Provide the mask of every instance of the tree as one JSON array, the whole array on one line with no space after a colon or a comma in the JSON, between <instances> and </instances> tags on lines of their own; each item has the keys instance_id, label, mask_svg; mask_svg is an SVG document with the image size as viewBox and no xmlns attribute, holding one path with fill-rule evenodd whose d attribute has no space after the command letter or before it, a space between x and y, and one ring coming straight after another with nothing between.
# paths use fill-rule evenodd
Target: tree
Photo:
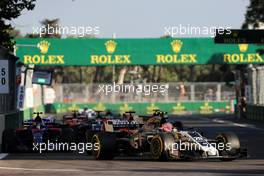
<instances>
[{"instance_id":1,"label":"tree","mask_svg":"<svg viewBox=\"0 0 264 176\"><path fill-rule=\"evenodd\" d=\"M264 1L262 0L250 0L250 5L248 7L245 17L245 21L242 26L243 29L252 29L260 28L262 24L263 26L264 24Z\"/></svg>"},{"instance_id":2,"label":"tree","mask_svg":"<svg viewBox=\"0 0 264 176\"><path fill-rule=\"evenodd\" d=\"M0 45L7 48L11 50L13 49L14 42L12 41L13 37L10 34L10 33L13 29L11 25L10 24L6 24L6 22L16 18L21 15L21 11L25 10L23 9L29 10L33 10L33 9L35 6L34 2L36 1L34 0L1 0L0 3Z\"/></svg>"},{"instance_id":3,"label":"tree","mask_svg":"<svg viewBox=\"0 0 264 176\"><path fill-rule=\"evenodd\" d=\"M244 23L242 27L244 29L252 28L255 29L261 28L262 30L264 27L264 1L262 0L252 0L249 2L251 2L248 8L245 18L246 18ZM256 51L262 55L264 54L264 50L263 48Z\"/></svg>"},{"instance_id":4,"label":"tree","mask_svg":"<svg viewBox=\"0 0 264 176\"><path fill-rule=\"evenodd\" d=\"M57 29L59 26L59 19L57 18L55 19L50 19L52 20L46 19L45 18L42 22L41 20L41 25L45 27L46 28L41 29L45 31L41 31L43 35L43 33L44 33L43 37L46 38L61 38L61 34L59 33L54 32L56 33L53 32L57 30L54 29Z\"/></svg>"}]
</instances>

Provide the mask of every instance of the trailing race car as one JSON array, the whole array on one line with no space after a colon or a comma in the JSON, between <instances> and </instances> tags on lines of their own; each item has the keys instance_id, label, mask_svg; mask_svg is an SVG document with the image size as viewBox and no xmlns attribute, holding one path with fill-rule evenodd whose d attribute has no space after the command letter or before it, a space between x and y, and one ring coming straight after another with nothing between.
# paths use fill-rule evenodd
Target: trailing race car
<instances>
[{"instance_id":1,"label":"trailing race car","mask_svg":"<svg viewBox=\"0 0 264 176\"><path fill-rule=\"evenodd\" d=\"M123 131L116 131L109 127L108 129L94 134L91 140L93 144L98 143L99 149L92 152L93 156L97 159L112 159L116 156L121 155L129 156L134 155L141 155L151 156L151 158L155 160L188 159L219 159L224 161L228 161L248 155L246 151L240 147L240 142L237 136L233 133L222 133L217 135L215 139L208 139L200 134L199 132L191 130L185 130L175 127L171 122L162 122L161 118L156 118L156 122L153 117L148 120L143 127L133 131L131 130L126 133Z\"/></svg>"},{"instance_id":2,"label":"trailing race car","mask_svg":"<svg viewBox=\"0 0 264 176\"><path fill-rule=\"evenodd\" d=\"M101 111L95 111L85 108L85 109L80 112L81 111L73 111L73 114L68 115L68 114L63 116L63 124L68 125L73 131L72 136L73 134L73 142L78 143L83 142L81 143L86 142L86 131L91 128L91 124L97 120L95 119L101 119L102 117Z\"/></svg>"},{"instance_id":3,"label":"trailing race car","mask_svg":"<svg viewBox=\"0 0 264 176\"><path fill-rule=\"evenodd\" d=\"M4 130L3 134L2 143L2 151L5 152L28 152L32 151L34 142L36 144L46 143L49 139L49 141L54 143L59 142L71 142L72 138L72 129L67 127L67 126L56 123L55 123L53 119L47 118L43 118L43 120L40 116L41 112L33 113L37 115L34 120L26 120L23 124L21 128L15 129L8 129Z\"/></svg>"},{"instance_id":4,"label":"trailing race car","mask_svg":"<svg viewBox=\"0 0 264 176\"><path fill-rule=\"evenodd\" d=\"M96 114L96 112L92 109L85 108L83 109L79 109L78 113L82 115L86 116L87 119L91 119L95 118Z\"/></svg>"},{"instance_id":5,"label":"trailing race car","mask_svg":"<svg viewBox=\"0 0 264 176\"><path fill-rule=\"evenodd\" d=\"M68 115L69 114L64 115L63 118L63 124L68 125L71 127L74 127L80 125L82 123L87 121L88 120L86 116L87 115L81 114L77 111L73 111L73 113Z\"/></svg>"},{"instance_id":6,"label":"trailing race car","mask_svg":"<svg viewBox=\"0 0 264 176\"><path fill-rule=\"evenodd\" d=\"M115 116L111 114L109 110L103 115L102 116L102 111L96 111L97 115L97 117L94 121L90 121L90 122L86 127L86 141L91 142L93 135L102 132L112 131L110 132L117 132L126 134L128 133L132 133L136 130L143 125L143 121L137 116L136 116L134 111L129 111L124 113L123 116Z\"/></svg>"},{"instance_id":7,"label":"trailing race car","mask_svg":"<svg viewBox=\"0 0 264 176\"><path fill-rule=\"evenodd\" d=\"M127 112L123 117L118 114L113 112L109 110L105 111L94 111L95 113L92 118L87 118L83 119L83 116L81 116L75 111L72 116L66 115L64 117L64 124L66 124L70 126L73 130L74 141L75 143L86 142L91 142L91 138L94 134L95 133L103 131L110 130L109 127L113 127L113 129L111 130L127 131L131 129L137 129L139 124L132 120L135 112ZM78 123L73 123L72 120L74 120L75 118ZM70 123L66 123L68 119L70 121Z\"/></svg>"}]
</instances>

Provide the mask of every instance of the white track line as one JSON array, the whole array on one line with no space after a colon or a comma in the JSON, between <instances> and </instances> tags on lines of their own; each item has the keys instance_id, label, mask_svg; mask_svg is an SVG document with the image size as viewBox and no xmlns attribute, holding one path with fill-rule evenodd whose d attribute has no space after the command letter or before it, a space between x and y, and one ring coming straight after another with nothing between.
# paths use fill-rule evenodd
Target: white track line
<instances>
[{"instance_id":1,"label":"white track line","mask_svg":"<svg viewBox=\"0 0 264 176\"><path fill-rule=\"evenodd\" d=\"M255 125L245 123L241 124L243 123L237 123L229 121L222 120L218 119L214 119L212 120L213 122L222 123L231 124L232 125L245 128L251 128L252 129L264 131L264 129L256 127Z\"/></svg>"},{"instance_id":2,"label":"white track line","mask_svg":"<svg viewBox=\"0 0 264 176\"><path fill-rule=\"evenodd\" d=\"M9 153L0 153L0 160L4 159L8 154Z\"/></svg>"},{"instance_id":3,"label":"white track line","mask_svg":"<svg viewBox=\"0 0 264 176\"><path fill-rule=\"evenodd\" d=\"M1 169L4 170L10 170L27 171L35 171L52 172L86 172L85 170L69 169L39 169L41 168L37 169L25 168L9 167L0 167L0 171ZM126 172L128 171L118 170L107 170L109 171L101 170L91 170L89 171L90 175L92 173L96 174L97 173L119 173Z\"/></svg>"},{"instance_id":4,"label":"white track line","mask_svg":"<svg viewBox=\"0 0 264 176\"><path fill-rule=\"evenodd\" d=\"M35 168L37 169L29 168L25 168L9 167L0 167L0 171L1 169L8 170L15 170L30 171L41 171L56 172L79 172L82 170L70 169L46 169L42 168L44 169L38 168L40 169Z\"/></svg>"},{"instance_id":5,"label":"white track line","mask_svg":"<svg viewBox=\"0 0 264 176\"><path fill-rule=\"evenodd\" d=\"M213 119L213 122L222 123L226 123L226 121L217 119Z\"/></svg>"},{"instance_id":6,"label":"white track line","mask_svg":"<svg viewBox=\"0 0 264 176\"><path fill-rule=\"evenodd\" d=\"M254 126L247 124L245 124L233 123L233 125L241 127L246 127L250 128L254 127Z\"/></svg>"}]
</instances>

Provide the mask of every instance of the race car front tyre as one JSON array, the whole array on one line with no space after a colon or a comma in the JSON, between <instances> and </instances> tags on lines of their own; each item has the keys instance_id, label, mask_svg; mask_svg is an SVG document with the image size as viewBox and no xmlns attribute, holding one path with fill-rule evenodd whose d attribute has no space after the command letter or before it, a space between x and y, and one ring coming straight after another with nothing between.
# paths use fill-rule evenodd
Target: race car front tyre
<instances>
[{"instance_id":1,"label":"race car front tyre","mask_svg":"<svg viewBox=\"0 0 264 176\"><path fill-rule=\"evenodd\" d=\"M98 133L94 134L91 141L94 147L94 148L92 151L92 153L95 158L95 159L102 160L111 160L114 158L116 149L116 136L114 133L106 132L101 132L103 133Z\"/></svg>"},{"instance_id":2,"label":"race car front tyre","mask_svg":"<svg viewBox=\"0 0 264 176\"><path fill-rule=\"evenodd\" d=\"M226 133L222 133L218 135L217 134L216 140L218 144L219 149L218 150L220 154L223 158L220 158L220 160L225 161L231 161L235 159L236 159L239 154L240 148L240 141L236 134L232 132L224 132ZM221 143L222 146L224 143L224 147L220 149L219 144Z\"/></svg>"},{"instance_id":3,"label":"race car front tyre","mask_svg":"<svg viewBox=\"0 0 264 176\"><path fill-rule=\"evenodd\" d=\"M166 161L170 159L170 150L172 149L174 142L174 138L172 134L170 133L162 133L157 135L156 135L152 138L150 146L150 151L151 155L154 160Z\"/></svg>"}]
</instances>

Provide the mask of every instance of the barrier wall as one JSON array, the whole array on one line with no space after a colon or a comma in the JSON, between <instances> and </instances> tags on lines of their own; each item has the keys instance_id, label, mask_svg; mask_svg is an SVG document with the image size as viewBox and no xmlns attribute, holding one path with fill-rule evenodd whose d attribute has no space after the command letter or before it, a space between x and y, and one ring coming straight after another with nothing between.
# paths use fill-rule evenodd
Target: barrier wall
<instances>
[{"instance_id":1,"label":"barrier wall","mask_svg":"<svg viewBox=\"0 0 264 176\"><path fill-rule=\"evenodd\" d=\"M91 109L104 111L108 109L112 110L118 113L121 113L132 110L138 112L136 113L141 115L148 114L152 114L154 109L159 109L163 111L167 111L170 114L211 114L226 113L228 114L233 113L233 107L234 105L230 102L206 102L203 101L199 102L184 102L178 103L180 102L164 103L114 103L116 104L110 103L98 103L84 104L62 103L56 103L43 106L39 106L35 108L26 109L23 114L24 119L30 119L35 111L39 111L47 113L51 113L56 114L69 112L80 109L87 108Z\"/></svg>"},{"instance_id":2,"label":"barrier wall","mask_svg":"<svg viewBox=\"0 0 264 176\"><path fill-rule=\"evenodd\" d=\"M13 112L5 114L0 114L0 151L1 153L2 139L2 134L5 129L14 129L19 127L20 126L21 126L23 120L23 116L21 116L22 114L20 116L19 112Z\"/></svg>"},{"instance_id":3,"label":"barrier wall","mask_svg":"<svg viewBox=\"0 0 264 176\"><path fill-rule=\"evenodd\" d=\"M247 105L247 119L254 120L264 120L264 106L262 105Z\"/></svg>"},{"instance_id":4,"label":"barrier wall","mask_svg":"<svg viewBox=\"0 0 264 176\"><path fill-rule=\"evenodd\" d=\"M21 116L23 120L31 119L33 117L33 113L36 112L41 112L46 113L45 109L45 105L42 105L38 106L34 108L28 108L22 111L21 112Z\"/></svg>"}]
</instances>

